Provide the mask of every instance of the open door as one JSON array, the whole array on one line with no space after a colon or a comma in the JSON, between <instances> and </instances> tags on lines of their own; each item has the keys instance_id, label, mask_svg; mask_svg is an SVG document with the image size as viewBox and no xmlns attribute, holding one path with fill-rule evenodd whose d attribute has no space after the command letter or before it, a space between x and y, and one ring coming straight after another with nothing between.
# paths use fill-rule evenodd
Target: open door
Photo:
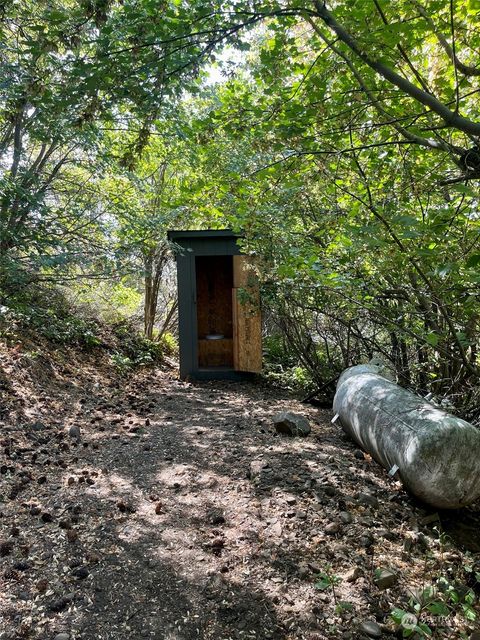
<instances>
[{"instance_id":1,"label":"open door","mask_svg":"<svg viewBox=\"0 0 480 640\"><path fill-rule=\"evenodd\" d=\"M232 296L233 318L233 361L235 370L239 371L259 373L262 368L262 331L259 287L255 272L253 258L242 255L234 255L233 260L233 287Z\"/></svg>"},{"instance_id":2,"label":"open door","mask_svg":"<svg viewBox=\"0 0 480 640\"><path fill-rule=\"evenodd\" d=\"M233 280L233 268L232 257L227 255L218 256L199 256L195 257L196 289L197 339L198 367L201 369L216 368L233 368L233 313L231 292Z\"/></svg>"}]
</instances>

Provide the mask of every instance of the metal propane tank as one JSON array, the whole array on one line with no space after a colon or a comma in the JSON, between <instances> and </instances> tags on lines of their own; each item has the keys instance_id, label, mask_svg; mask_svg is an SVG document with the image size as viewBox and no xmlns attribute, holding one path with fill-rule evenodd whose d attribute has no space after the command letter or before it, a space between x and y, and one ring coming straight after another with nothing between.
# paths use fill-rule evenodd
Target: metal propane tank
<instances>
[{"instance_id":1,"label":"metal propane tank","mask_svg":"<svg viewBox=\"0 0 480 640\"><path fill-rule=\"evenodd\" d=\"M434 507L444 509L456 509L470 504L480 497L480 430L471 424L440 409L381 375L379 366L369 364L354 366L344 371L338 381L333 407L345 432L387 470L398 474L405 487L415 496Z\"/></svg>"}]
</instances>

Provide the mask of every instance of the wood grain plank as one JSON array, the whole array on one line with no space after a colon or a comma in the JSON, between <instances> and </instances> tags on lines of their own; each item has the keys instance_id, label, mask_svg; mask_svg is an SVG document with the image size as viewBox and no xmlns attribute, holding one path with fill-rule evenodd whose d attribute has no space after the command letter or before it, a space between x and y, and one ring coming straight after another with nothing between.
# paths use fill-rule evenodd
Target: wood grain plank
<instances>
[{"instance_id":1,"label":"wood grain plank","mask_svg":"<svg viewBox=\"0 0 480 640\"><path fill-rule=\"evenodd\" d=\"M258 287L249 287L248 289L242 288L234 288L232 292L233 320L234 327L233 340L233 360L235 370L259 373L262 368L262 327L260 307L260 297Z\"/></svg>"},{"instance_id":2,"label":"wood grain plank","mask_svg":"<svg viewBox=\"0 0 480 640\"><path fill-rule=\"evenodd\" d=\"M256 256L240 255L233 255L233 284L234 288L246 288L258 286L258 279L256 270L257 260Z\"/></svg>"}]
</instances>

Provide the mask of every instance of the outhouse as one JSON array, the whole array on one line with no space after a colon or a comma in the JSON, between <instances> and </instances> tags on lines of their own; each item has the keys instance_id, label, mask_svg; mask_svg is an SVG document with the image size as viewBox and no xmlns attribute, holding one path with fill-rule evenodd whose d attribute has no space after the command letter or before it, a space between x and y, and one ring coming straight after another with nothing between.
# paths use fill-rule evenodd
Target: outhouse
<instances>
[{"instance_id":1,"label":"outhouse","mask_svg":"<svg viewBox=\"0 0 480 640\"><path fill-rule=\"evenodd\" d=\"M170 231L167 236L175 249L177 268L180 365L180 377L196 379L234 379L243 377L247 373L258 373L262 368L261 322L259 290L253 258L242 254L237 244L239 236L230 230L202 230L198 231Z\"/></svg>"}]
</instances>

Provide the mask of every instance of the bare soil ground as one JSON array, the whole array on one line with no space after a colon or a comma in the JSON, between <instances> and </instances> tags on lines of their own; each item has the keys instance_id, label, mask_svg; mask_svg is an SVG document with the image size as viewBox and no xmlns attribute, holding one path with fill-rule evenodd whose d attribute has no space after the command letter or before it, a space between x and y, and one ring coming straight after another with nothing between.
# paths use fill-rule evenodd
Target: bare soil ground
<instances>
[{"instance_id":1,"label":"bare soil ground","mask_svg":"<svg viewBox=\"0 0 480 640\"><path fill-rule=\"evenodd\" d=\"M473 508L456 515L435 514L416 502L372 460L357 449L330 420L332 416L259 384L219 383L188 384L176 380L174 375L154 369L122 377L99 356L83 356L64 350L52 356L39 345L2 348L0 463L0 639L54 639L111 640L153 638L157 640L302 639L389 637L396 632L389 615L393 607L407 607L412 594L444 575L467 588L472 574L464 570L480 560L479 508ZM309 416L313 430L307 438L284 438L273 430L272 415L286 409ZM425 618L437 638L469 637L476 627L453 608L445 620ZM381 589L374 581L382 567L395 571L394 585ZM71 426L80 427L80 441L68 434Z\"/></svg>"}]
</instances>

